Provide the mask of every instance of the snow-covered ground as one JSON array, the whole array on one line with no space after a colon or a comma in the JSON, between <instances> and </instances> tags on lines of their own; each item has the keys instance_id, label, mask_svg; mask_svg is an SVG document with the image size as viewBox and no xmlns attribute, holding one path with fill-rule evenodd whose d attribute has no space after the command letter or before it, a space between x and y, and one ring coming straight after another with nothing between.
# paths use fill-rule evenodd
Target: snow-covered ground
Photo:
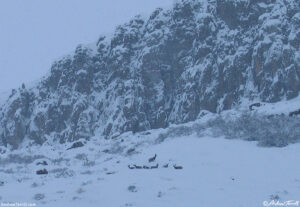
<instances>
[{"instance_id":1,"label":"snow-covered ground","mask_svg":"<svg viewBox=\"0 0 300 207\"><path fill-rule=\"evenodd\" d=\"M133 134L127 133L113 140L106 140L95 137L81 148L66 150L71 144L61 145L45 144L41 147L33 147L9 153L3 153L0 158L0 181L4 182L0 188L0 202L34 203L38 206L57 207L81 207L85 206L94 207L124 207L128 206L149 207L197 207L201 206L214 207L254 207L263 206L263 202L279 199L280 201L293 200L300 200L300 144L295 144L282 148L267 148L257 147L255 142L248 142L240 140L228 140L221 137L215 138L206 136L200 137L193 135L167 138L162 142L157 142L159 135L164 130L152 130L147 133ZM129 169L127 165L152 166L159 164L158 169ZM50 173L46 175L36 175L36 171L45 168ZM147 159L155 154L158 154L155 162L149 163ZM45 166L35 164L45 160L49 164ZM172 164L180 165L184 169L174 169ZM168 163L168 169L162 166Z\"/></svg>"},{"instance_id":2,"label":"snow-covered ground","mask_svg":"<svg viewBox=\"0 0 300 207\"><path fill-rule=\"evenodd\" d=\"M261 101L254 102L250 102L247 100L244 101L241 105L240 109L244 110L248 110L250 104L251 105L253 103L259 103L262 105L259 107L255 107L253 108L255 113L264 114L268 115L271 114L283 114L288 115L290 112L295 111L300 109L300 95L295 98L289 100L285 100L273 103L259 102Z\"/></svg>"}]
</instances>

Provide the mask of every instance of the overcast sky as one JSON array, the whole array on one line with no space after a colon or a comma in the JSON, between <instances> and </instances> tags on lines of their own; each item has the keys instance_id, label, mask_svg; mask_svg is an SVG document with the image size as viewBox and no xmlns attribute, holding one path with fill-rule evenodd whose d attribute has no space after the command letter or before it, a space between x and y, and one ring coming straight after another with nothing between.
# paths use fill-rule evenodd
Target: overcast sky
<instances>
[{"instance_id":1,"label":"overcast sky","mask_svg":"<svg viewBox=\"0 0 300 207\"><path fill-rule=\"evenodd\" d=\"M149 15L156 7L168 7L172 4L173 0L0 0L0 91L10 90L12 88L19 87L23 82L28 83L36 80L43 76L49 69L53 60L74 50L77 45L81 43L85 44L95 42L100 34L104 33L108 33L114 30L115 26L125 22L137 14Z\"/></svg>"}]
</instances>

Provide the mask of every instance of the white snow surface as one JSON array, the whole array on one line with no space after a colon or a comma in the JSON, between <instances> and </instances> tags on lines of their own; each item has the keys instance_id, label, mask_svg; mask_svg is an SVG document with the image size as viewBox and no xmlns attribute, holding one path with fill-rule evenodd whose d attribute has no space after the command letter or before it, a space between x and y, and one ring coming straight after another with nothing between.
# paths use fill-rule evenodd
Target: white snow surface
<instances>
[{"instance_id":1,"label":"white snow surface","mask_svg":"<svg viewBox=\"0 0 300 207\"><path fill-rule=\"evenodd\" d=\"M237 107L240 111L245 111L249 110L249 106L254 103L261 103L261 105L260 107L256 107L252 108L254 109L253 113L264 114L264 115L279 114L277 115L282 114L289 115L289 113L300 109L300 96L296 96L298 97L288 100L283 100L278 102L272 103L263 102L259 101L250 101L246 99L242 101L241 105ZM234 110L227 110L230 111L236 111L236 109L232 109ZM223 113L229 113L225 111L224 111Z\"/></svg>"},{"instance_id":2,"label":"white snow surface","mask_svg":"<svg viewBox=\"0 0 300 207\"><path fill-rule=\"evenodd\" d=\"M205 136L200 138L193 134L188 136L174 137L169 137L162 142L158 142L159 134L164 133L166 129L159 129L135 134L129 133L124 134L112 140L99 139L99 137L94 137L82 147L69 150L70 144L58 145L47 143L41 147L33 146L16 151L3 153L0 157L0 181L5 182L0 188L0 202L19 202L36 203L37 206L54 207L81 207L85 206L94 207L123 207L127 206L160 207L197 207L201 206L216 207L254 207L263 206L264 201L270 201L278 196L280 201L300 200L300 168L299 161L300 157L299 144L295 144L282 148L267 148L257 147L255 142L248 142L240 140L228 140L221 137L216 138ZM144 165L151 166L159 163L158 169L129 169L128 164ZM36 175L36 171L45 168L50 173L46 175ZM158 154L155 162L149 163L147 159L155 154ZM173 168L173 164L180 165L184 169L178 170ZM45 166L35 164L44 160L49 164ZM161 167L169 162L169 168ZM37 160L34 156L41 156Z\"/></svg>"}]
</instances>

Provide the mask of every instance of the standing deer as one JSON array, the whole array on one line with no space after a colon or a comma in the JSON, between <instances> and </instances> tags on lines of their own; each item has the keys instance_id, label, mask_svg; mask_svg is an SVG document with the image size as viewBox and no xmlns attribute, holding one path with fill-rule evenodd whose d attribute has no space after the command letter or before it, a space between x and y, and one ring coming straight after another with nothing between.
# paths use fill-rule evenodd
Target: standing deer
<instances>
[{"instance_id":1,"label":"standing deer","mask_svg":"<svg viewBox=\"0 0 300 207\"><path fill-rule=\"evenodd\" d=\"M155 156L148 159L149 162L154 162L156 158L157 155L155 153Z\"/></svg>"}]
</instances>

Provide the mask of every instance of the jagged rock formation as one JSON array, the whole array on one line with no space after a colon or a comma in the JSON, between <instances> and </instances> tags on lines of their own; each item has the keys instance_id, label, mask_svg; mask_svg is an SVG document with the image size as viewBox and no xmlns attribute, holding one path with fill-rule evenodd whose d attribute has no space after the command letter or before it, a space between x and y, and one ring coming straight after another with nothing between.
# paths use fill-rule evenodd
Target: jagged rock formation
<instances>
[{"instance_id":1,"label":"jagged rock formation","mask_svg":"<svg viewBox=\"0 0 300 207\"><path fill-rule=\"evenodd\" d=\"M110 137L126 131L140 131L153 128L166 127L171 123L182 123L195 120L202 109L214 112L229 109L243 98L251 99L256 98L269 102L275 102L285 98L290 99L298 95L300 88L300 50L300 2L296 0L202 0L181 0L170 10L156 9L149 18L136 17L126 24L119 26L112 37L100 36L95 50L79 45L75 51L74 55L63 58L53 64L49 75L44 78L33 89L24 87L13 91L10 97L0 109L0 144L18 146L25 138L42 144L46 139L53 139L61 142L72 141L82 138L87 138L98 133Z\"/></svg>"}]
</instances>

